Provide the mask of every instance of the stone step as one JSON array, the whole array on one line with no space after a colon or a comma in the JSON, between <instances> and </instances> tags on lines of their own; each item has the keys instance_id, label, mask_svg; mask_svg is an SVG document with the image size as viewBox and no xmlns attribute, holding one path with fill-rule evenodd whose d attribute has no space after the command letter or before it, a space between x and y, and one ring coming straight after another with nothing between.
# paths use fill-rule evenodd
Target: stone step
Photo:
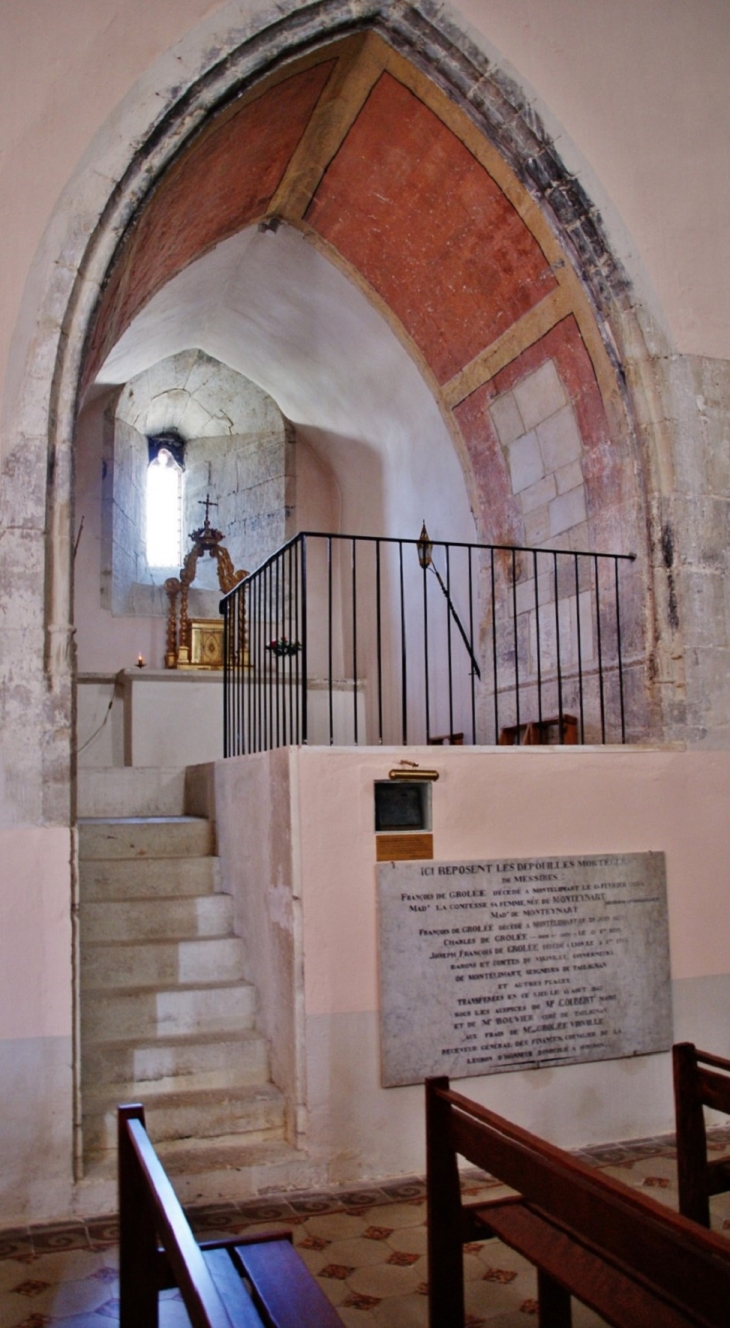
<instances>
[{"instance_id":1,"label":"stone step","mask_svg":"<svg viewBox=\"0 0 730 1328\"><path fill-rule=\"evenodd\" d=\"M237 1034L162 1038L145 1043L136 1039L93 1045L86 1049L84 1060L84 1102L93 1101L101 1091L108 1097L114 1095L118 1102L144 1099L147 1092L172 1092L208 1088L228 1089L236 1085L244 1087L266 1082L269 1074L268 1048L264 1037L253 1028Z\"/></svg>"},{"instance_id":2,"label":"stone step","mask_svg":"<svg viewBox=\"0 0 730 1328\"><path fill-rule=\"evenodd\" d=\"M188 858L153 858L129 860L122 859L81 861L79 865L80 888L83 905L86 901L153 897L201 895L214 893L219 887L219 860L212 856Z\"/></svg>"},{"instance_id":3,"label":"stone step","mask_svg":"<svg viewBox=\"0 0 730 1328\"><path fill-rule=\"evenodd\" d=\"M211 823L203 818L180 816L176 817L114 818L79 820L79 856L82 860L203 857L214 851Z\"/></svg>"},{"instance_id":4,"label":"stone step","mask_svg":"<svg viewBox=\"0 0 730 1328\"><path fill-rule=\"evenodd\" d=\"M77 787L77 815L83 818L168 816L182 816L185 812L186 768L171 769L136 767L79 768Z\"/></svg>"},{"instance_id":5,"label":"stone step","mask_svg":"<svg viewBox=\"0 0 730 1328\"><path fill-rule=\"evenodd\" d=\"M83 945L100 942L166 939L186 939L227 936L231 933L233 918L233 904L231 896L220 893L213 895L194 896L182 898L167 897L99 902L85 901L83 907L81 939Z\"/></svg>"},{"instance_id":6,"label":"stone step","mask_svg":"<svg viewBox=\"0 0 730 1328\"><path fill-rule=\"evenodd\" d=\"M90 944L84 945L81 960L81 989L135 988L161 986L177 983L184 985L213 982L237 982L244 978L244 953L241 939L234 936L188 940L154 940Z\"/></svg>"},{"instance_id":7,"label":"stone step","mask_svg":"<svg viewBox=\"0 0 730 1328\"><path fill-rule=\"evenodd\" d=\"M240 982L236 984L214 984L135 991L97 991L82 1002L82 1043L85 1048L95 1043L134 1039L144 1042L154 1038L213 1033L224 1035L253 1028L256 1006L256 990L251 984Z\"/></svg>"},{"instance_id":8,"label":"stone step","mask_svg":"<svg viewBox=\"0 0 730 1328\"><path fill-rule=\"evenodd\" d=\"M154 1144L167 1140L218 1138L245 1134L249 1144L262 1142L267 1139L283 1139L285 1130L285 1106L283 1096L275 1086L268 1084L225 1092L218 1090L203 1090L171 1094L146 1093L144 1105L148 1133ZM88 1154L116 1148L116 1102L111 1102L105 1111L84 1113L84 1139Z\"/></svg>"},{"instance_id":9,"label":"stone step","mask_svg":"<svg viewBox=\"0 0 730 1328\"><path fill-rule=\"evenodd\" d=\"M162 1141L156 1150L180 1200L185 1205L214 1204L221 1201L239 1201L261 1197L264 1221L267 1199L274 1193L310 1191L323 1188L329 1180L326 1164L282 1141L271 1141L255 1144L248 1143L244 1134L211 1139ZM116 1213L118 1208L116 1153L113 1149L87 1160L83 1179L74 1189L75 1212L79 1215Z\"/></svg>"}]
</instances>

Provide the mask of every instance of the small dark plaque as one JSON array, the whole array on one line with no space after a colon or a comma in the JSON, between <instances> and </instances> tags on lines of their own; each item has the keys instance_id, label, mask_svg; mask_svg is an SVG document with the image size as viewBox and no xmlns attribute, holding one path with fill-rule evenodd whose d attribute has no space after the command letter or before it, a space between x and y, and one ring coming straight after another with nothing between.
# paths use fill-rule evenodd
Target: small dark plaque
<instances>
[{"instance_id":1,"label":"small dark plaque","mask_svg":"<svg viewBox=\"0 0 730 1328\"><path fill-rule=\"evenodd\" d=\"M424 782L412 781L377 781L374 786L375 790L375 832L388 831L416 831L429 829L428 803L430 786Z\"/></svg>"}]
</instances>

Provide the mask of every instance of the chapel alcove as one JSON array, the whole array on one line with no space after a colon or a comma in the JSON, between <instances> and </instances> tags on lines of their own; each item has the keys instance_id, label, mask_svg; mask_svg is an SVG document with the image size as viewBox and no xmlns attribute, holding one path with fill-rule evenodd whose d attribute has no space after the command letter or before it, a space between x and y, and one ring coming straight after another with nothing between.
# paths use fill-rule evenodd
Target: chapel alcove
<instances>
[{"instance_id":1,"label":"chapel alcove","mask_svg":"<svg viewBox=\"0 0 730 1328\"><path fill-rule=\"evenodd\" d=\"M558 554L602 550L638 556L624 604L628 737L646 736L655 720L646 664L652 648L651 571L640 452L600 293L611 264L597 268L584 244L588 221L570 190L538 205L525 168L425 74L374 33L360 33L283 62L212 111L166 164L122 235L97 306L83 373L89 396L79 423L79 492L99 514L97 557L81 558L77 594L80 666L96 659L108 693L122 645L129 662L145 650L129 636L147 625L149 658L162 659L165 615L149 613L161 590L139 555L137 498L114 505L114 477L94 478L105 414L115 467L117 424L129 483L138 472L148 431L174 427L184 438L203 491L210 487L235 565L253 570L273 541L305 528L414 541L426 516L431 539L464 544L538 545ZM190 724L194 757L141 745L140 725L123 720L122 755L100 691L90 725L101 723L98 765L198 766L182 786L185 810L215 818L221 877L233 900L243 977L259 991L258 1027L269 1047L272 1082L285 1099L287 1139L321 1148L321 1165L358 1168L344 1149L331 1163L332 1139L345 1139L342 1085L361 1076L367 1101L377 1098L373 1024L376 959L370 914L373 846L364 801L383 762L367 719L364 757L293 746L255 761L217 761ZM305 805L306 769L316 771L311 791L327 830L308 809L300 831L313 832L340 869L351 841L358 847L358 908L347 907L369 946L357 974L359 1006L339 1006L320 1010L303 992L305 950L298 921L296 807ZM277 496L256 536L247 515L256 486L241 476L245 432L231 420L229 386L239 377L276 422L263 451L276 462ZM125 669L124 704L133 714L162 717L165 735L175 730L175 715L205 715L205 730L220 733L203 702L204 681L185 682L187 701L161 702L169 680ZM522 617L513 652L529 651L538 578L534 562L512 556L510 593ZM185 374L205 375L221 390L205 404L184 402ZM318 887L309 893L310 955L328 933ZM552 611L570 618L583 589L555 586ZM100 602L104 511L110 560L107 607ZM115 589L114 524L127 537L126 558ZM469 772L456 749L447 756L456 788ZM369 1169L393 1166L370 1140ZM485 636L491 609L484 596L476 631ZM86 1056L87 1102L93 1095L93 1061ZM483 823L482 805L469 811L469 830ZM216 493L213 468L221 459L224 480ZM319 870L305 845L304 871ZM347 793L347 813L330 814ZM125 614L137 602L148 614Z\"/></svg>"},{"instance_id":2,"label":"chapel alcove","mask_svg":"<svg viewBox=\"0 0 730 1328\"><path fill-rule=\"evenodd\" d=\"M170 167L120 247L99 307L85 370L100 386L124 382L176 353L184 337L263 388L294 424L297 446L306 441L316 464L331 474L338 521L308 523L298 496L286 532L310 528L414 539L425 515L432 538L638 555L622 593L621 645L626 666L619 706L630 737L648 734L655 720L647 662L653 630L647 525L632 419L605 326L596 316L591 268L560 241L554 215L542 212L499 151L423 75L372 34L321 48L251 87L207 125ZM553 589L549 577L522 559L510 575L521 582L512 635L498 645L531 679L541 666L535 626L555 616L586 646L591 669L602 647L585 630L589 602L576 570L575 590ZM491 610L488 592L477 611L477 631L486 648ZM552 670L561 665L548 627L542 658ZM237 565L254 571L257 559L233 557ZM210 202L203 216L191 201L205 196ZM612 709L619 710L615 681L610 679Z\"/></svg>"}]
</instances>

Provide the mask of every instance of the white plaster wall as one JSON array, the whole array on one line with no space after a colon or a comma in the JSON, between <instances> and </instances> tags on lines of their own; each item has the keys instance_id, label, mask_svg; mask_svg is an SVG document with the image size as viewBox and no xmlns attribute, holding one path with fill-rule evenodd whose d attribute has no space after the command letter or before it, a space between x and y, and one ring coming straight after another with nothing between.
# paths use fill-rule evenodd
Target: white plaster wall
<instances>
[{"instance_id":1,"label":"white plaster wall","mask_svg":"<svg viewBox=\"0 0 730 1328\"><path fill-rule=\"evenodd\" d=\"M102 508L103 466L110 463L103 450L104 412L110 400L107 393L94 398L80 414L77 432L76 470L76 537L78 542L74 572L76 640L79 668L86 672L115 672L120 669L133 667L140 653L147 662L163 664L166 636L166 620L164 613L164 592L160 591L164 614L160 616L114 616L110 610L111 566L105 562L111 540L104 541L102 533ZM107 586L106 605L102 599L102 584ZM90 731L78 734L81 743L89 736Z\"/></svg>"},{"instance_id":2,"label":"white plaster wall","mask_svg":"<svg viewBox=\"0 0 730 1328\"><path fill-rule=\"evenodd\" d=\"M462 0L457 9L473 26L481 44L505 60L542 115L568 168L579 176L606 221L615 250L628 268L640 302L659 316L671 343L682 353L730 358L730 324L726 315L730 293L730 237L726 223L730 207L730 81L727 76L727 53L730 46L730 7L716 0L613 0L609 5L595 0Z\"/></svg>"},{"instance_id":3,"label":"white plaster wall","mask_svg":"<svg viewBox=\"0 0 730 1328\"><path fill-rule=\"evenodd\" d=\"M730 205L727 128L730 94L726 66L730 11L717 0L656 0L577 3L573 0L462 0L453 15L470 24L481 45L534 92L536 108L545 116L569 167L577 169L609 222L611 233L652 311L681 352L729 357L730 333L727 320L730 233L725 223ZM13 372L4 408L14 407L19 371L34 333L35 304L57 255L57 233L41 243L57 200L76 172L86 167L98 150L119 151L121 110L132 111L141 125L159 102L160 89L179 80L181 68L194 67L233 28L243 32L250 17L267 9L250 1L181 0L172 11L166 0L75 0L60 6L52 0L5 0L0 17L2 42L0 195L3 199L3 299L0 305L0 386L13 345ZM24 307L24 289L35 258L37 265ZM78 197L79 180L72 181L67 197Z\"/></svg>"},{"instance_id":4,"label":"white plaster wall","mask_svg":"<svg viewBox=\"0 0 730 1328\"><path fill-rule=\"evenodd\" d=\"M246 977L256 985L258 997L257 1023L269 1042L272 1078L286 1094L290 1105L290 1128L294 1135L303 1092L302 1071L303 1042L302 1038L301 913L298 882L292 875L290 777L289 753L285 748L273 752L217 762L213 772L213 792L205 811L214 811L223 888L234 893L234 928L244 941Z\"/></svg>"},{"instance_id":5,"label":"white plaster wall","mask_svg":"<svg viewBox=\"0 0 730 1328\"><path fill-rule=\"evenodd\" d=\"M362 292L294 229L282 225L275 234L251 227L219 245L183 271L152 298L112 350L98 376L99 384L122 383L193 344L250 379L271 396L331 474L341 498L340 528L350 534L418 535L424 515L434 539L475 539L474 528L461 463L429 387L383 317L370 304Z\"/></svg>"},{"instance_id":6,"label":"white plaster wall","mask_svg":"<svg viewBox=\"0 0 730 1328\"><path fill-rule=\"evenodd\" d=\"M0 1225L57 1216L69 1207L72 1184L73 1152L72 1109L72 958L71 913L68 882L72 834L61 828L24 828L0 831L0 856L3 865L0 886L0 935L3 953L0 965Z\"/></svg>"},{"instance_id":7,"label":"white plaster wall","mask_svg":"<svg viewBox=\"0 0 730 1328\"><path fill-rule=\"evenodd\" d=\"M434 856L445 860L660 850L666 853L675 1036L730 1054L728 1024L730 919L726 905L725 867L730 851L730 825L726 813L730 755L670 749L466 748L298 749L218 764L218 825L226 887L235 892L239 919L255 921L257 944L249 948L250 976L261 983L262 1020L280 1058L296 1054L285 1038L302 1035L300 1080L306 1143L321 1166L323 1182L423 1171L422 1093L419 1087L380 1089L378 1038L378 965L373 782L404 756L441 771L433 790ZM471 1078L461 1082L462 1090L532 1130L568 1147L671 1131L673 1118L669 1055ZM292 943L284 968L275 973L268 960L283 917L301 909L301 938L289 922L287 933ZM290 989L303 1004L302 1021L282 1025Z\"/></svg>"}]
</instances>

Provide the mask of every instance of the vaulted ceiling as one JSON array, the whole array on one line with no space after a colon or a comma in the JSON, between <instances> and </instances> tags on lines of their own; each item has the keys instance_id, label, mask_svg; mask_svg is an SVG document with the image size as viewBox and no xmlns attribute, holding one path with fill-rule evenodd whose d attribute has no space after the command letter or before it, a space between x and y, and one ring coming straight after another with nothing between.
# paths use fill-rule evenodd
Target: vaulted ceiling
<instances>
[{"instance_id":1,"label":"vaulted ceiling","mask_svg":"<svg viewBox=\"0 0 730 1328\"><path fill-rule=\"evenodd\" d=\"M412 409L411 469L421 423L436 448L450 437L481 538L521 540L524 535L489 406L548 359L557 366L580 427L590 516L598 543L634 524L637 501L621 398L575 252L568 253L555 224L476 125L425 75L373 34L360 34L285 65L213 116L155 184L121 244L103 293L87 355L86 380L118 381L148 364L152 355L198 345L260 382L302 426L347 437L373 409L384 433L391 395L401 393L403 420L391 434L400 438Z\"/></svg>"}]
</instances>

